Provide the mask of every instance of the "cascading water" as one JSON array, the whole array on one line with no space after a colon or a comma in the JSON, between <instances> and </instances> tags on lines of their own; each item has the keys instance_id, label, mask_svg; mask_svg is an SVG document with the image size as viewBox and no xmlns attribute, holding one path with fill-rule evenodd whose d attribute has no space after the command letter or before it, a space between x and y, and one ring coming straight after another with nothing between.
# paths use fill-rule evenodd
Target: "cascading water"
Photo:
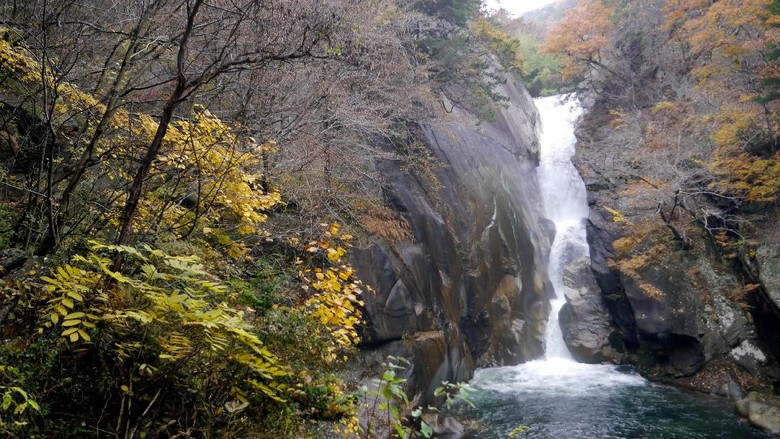
<instances>
[{"instance_id":1,"label":"cascading water","mask_svg":"<svg viewBox=\"0 0 780 439\"><path fill-rule=\"evenodd\" d=\"M548 269L548 275L553 285L556 298L551 301L551 310L546 330L545 351L547 359L557 358L572 359L563 340L557 314L566 302L563 293L563 261L589 255L584 220L588 214L585 185L571 161L576 141L572 127L580 113L580 107L575 99L562 104L557 97L539 99L535 102L540 112L543 130L541 140L542 147L540 164L538 172L545 216L555 224L556 233L551 251ZM563 111L555 111L557 106Z\"/></svg>"},{"instance_id":2,"label":"cascading water","mask_svg":"<svg viewBox=\"0 0 780 439\"><path fill-rule=\"evenodd\" d=\"M517 426L528 425L530 430L514 437L545 439L578 438L590 439L615 438L681 438L764 438L768 436L741 423L732 415L733 409L730 401L685 393L650 383L628 368L612 365L591 365L578 363L572 360L563 340L557 314L565 302L562 272L566 264L589 254L584 219L589 215L584 184L571 162L575 141L573 125L581 110L575 99L562 104L560 97L537 99L543 129L541 157L538 173L546 216L556 224L556 235L551 251L548 273L556 294L547 325L545 358L516 366L477 370L471 385L478 390L472 397L476 409L463 408L461 415L474 420L478 428L467 433L466 438L506 438Z\"/></svg>"}]
</instances>

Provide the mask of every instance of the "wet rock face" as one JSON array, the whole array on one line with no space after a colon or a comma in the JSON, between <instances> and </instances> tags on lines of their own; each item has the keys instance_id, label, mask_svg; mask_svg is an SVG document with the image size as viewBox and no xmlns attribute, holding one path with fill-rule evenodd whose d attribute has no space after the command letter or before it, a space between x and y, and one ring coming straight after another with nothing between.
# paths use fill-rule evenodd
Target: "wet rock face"
<instances>
[{"instance_id":1,"label":"wet rock face","mask_svg":"<svg viewBox=\"0 0 780 439\"><path fill-rule=\"evenodd\" d=\"M567 302L558 313L564 340L573 357L578 361L588 363L599 363L607 361L616 362L622 358L621 354L610 345L610 338L615 330L590 265L590 258L584 257L570 263L565 266L563 275L564 293Z\"/></svg>"},{"instance_id":2,"label":"wet rock face","mask_svg":"<svg viewBox=\"0 0 780 439\"><path fill-rule=\"evenodd\" d=\"M353 262L361 277L377 291L364 298L367 324L362 338L365 345L375 347L401 339L405 341L419 379L415 381L414 389L432 394L431 382L468 379L476 366L518 363L541 355L548 304L549 281L545 275L551 237L542 218L536 173L539 157L537 128L538 116L532 100L523 88L508 83L502 92L510 98L510 108L498 110L495 122L478 124L467 115L461 114L463 120L473 121L420 127L430 152L444 165L437 170L438 186L403 171L396 161L380 161L375 164L389 183L385 196L407 225L411 239L378 239L369 247L355 252ZM438 334L433 345L432 333Z\"/></svg>"},{"instance_id":3,"label":"wet rock face","mask_svg":"<svg viewBox=\"0 0 780 439\"><path fill-rule=\"evenodd\" d=\"M656 255L654 262L637 267L630 275L622 272L608 261L617 259L612 244L621 236L619 224L605 220L609 215L598 207L615 201L605 201L605 194L596 190L587 232L592 255L591 266L607 310L617 329L611 336L612 346L617 337L622 343L630 361L638 365L640 369L661 379L687 379L697 374L710 362L736 365L755 374L766 375L766 362L754 361L764 354L757 341L755 328L743 310L733 299L734 291L739 289L740 281L736 274L702 250L675 250ZM710 384L693 380L691 385L702 390L710 389ZM738 349L745 342L756 351L745 349L745 354L738 358L744 349Z\"/></svg>"},{"instance_id":4,"label":"wet rock face","mask_svg":"<svg viewBox=\"0 0 780 439\"><path fill-rule=\"evenodd\" d=\"M750 259L750 252L745 252L740 259L743 269L751 283L761 286L750 296L750 302L753 308L752 313L761 339L769 346L776 356L780 357L780 257L780 235L776 221L771 216L766 223L757 225L758 233L755 240L758 244L754 254L755 258Z\"/></svg>"},{"instance_id":5,"label":"wet rock face","mask_svg":"<svg viewBox=\"0 0 780 439\"><path fill-rule=\"evenodd\" d=\"M780 258L777 257L780 252L780 243L775 240L770 241L765 241L756 251L755 257L759 270L759 277L763 285L775 301L780 301Z\"/></svg>"},{"instance_id":6,"label":"wet rock face","mask_svg":"<svg viewBox=\"0 0 780 439\"><path fill-rule=\"evenodd\" d=\"M616 256L612 244L620 235L613 230L611 226L599 211L592 208L586 227L587 239L591 255L591 269L601 294L603 302L616 329L612 337L613 345L617 345L619 350L636 351L639 347L634 311L626 296L619 271L610 267L609 261ZM586 179L586 184L590 196L594 193L591 185Z\"/></svg>"}]
</instances>

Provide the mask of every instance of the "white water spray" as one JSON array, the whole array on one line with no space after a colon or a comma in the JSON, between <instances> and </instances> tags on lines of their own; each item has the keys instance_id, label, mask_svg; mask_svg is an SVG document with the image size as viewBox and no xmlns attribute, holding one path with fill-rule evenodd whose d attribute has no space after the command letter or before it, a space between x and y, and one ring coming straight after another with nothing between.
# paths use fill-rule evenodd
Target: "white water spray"
<instances>
[{"instance_id":1,"label":"white water spray","mask_svg":"<svg viewBox=\"0 0 780 439\"><path fill-rule=\"evenodd\" d=\"M589 255L585 226L588 210L585 185L571 161L575 151L574 123L582 111L576 99L563 100L560 95L535 100L542 121L541 158L538 173L545 216L555 223L556 233L551 250L548 274L557 297L551 301L551 310L546 329L545 340L545 358L514 366L478 370L472 383L477 387L502 392L522 394L535 394L539 392L564 395L585 395L591 392L624 388L628 386L643 386L647 383L640 375L620 372L616 366L582 364L574 361L564 342L558 318L559 311L565 302L562 272L566 264Z\"/></svg>"},{"instance_id":2,"label":"white water spray","mask_svg":"<svg viewBox=\"0 0 780 439\"><path fill-rule=\"evenodd\" d=\"M563 102L559 96L536 99L542 122L541 157L538 173L545 216L555 223L556 233L551 251L548 274L554 288L556 298L551 301L551 309L545 335L545 355L547 359L559 358L572 359L562 337L558 316L559 311L565 303L562 274L565 263L589 255L585 232L584 221L588 214L585 186L571 159L575 152L574 124L582 111L575 98Z\"/></svg>"},{"instance_id":3,"label":"white water spray","mask_svg":"<svg viewBox=\"0 0 780 439\"><path fill-rule=\"evenodd\" d=\"M629 368L612 365L597 365L578 363L572 359L563 341L557 315L564 302L562 272L566 265L588 254L584 222L588 210L584 185L570 160L574 152L573 123L580 111L576 101L560 105L558 97L537 100L543 127L541 158L538 174L546 217L554 222L557 230L550 257L549 275L557 296L552 302L552 309L547 328L545 358L514 366L478 369L471 383L478 391L474 396L481 430L465 437L476 438L507 437L519 425L528 425L532 429L521 436L535 439L588 438L615 439L649 437L699 439L714 437L764 437L730 418L731 404L726 403L718 411L690 395L679 393L662 386L654 386Z\"/></svg>"}]
</instances>

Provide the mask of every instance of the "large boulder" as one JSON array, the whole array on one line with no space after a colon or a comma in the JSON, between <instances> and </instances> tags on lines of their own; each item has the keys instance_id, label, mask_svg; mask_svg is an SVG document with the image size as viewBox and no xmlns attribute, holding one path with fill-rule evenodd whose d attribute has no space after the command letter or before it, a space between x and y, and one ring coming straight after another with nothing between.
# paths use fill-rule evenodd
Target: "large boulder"
<instances>
[{"instance_id":1,"label":"large boulder","mask_svg":"<svg viewBox=\"0 0 780 439\"><path fill-rule=\"evenodd\" d=\"M586 226L587 240L590 250L591 269L601 294L603 302L617 330L613 338L613 344L623 351L635 352L639 348L634 311L626 296L619 271L610 265L610 261L614 259L615 253L612 243L620 236L601 211L592 207ZM587 185L588 190L592 190L591 185Z\"/></svg>"},{"instance_id":2,"label":"large boulder","mask_svg":"<svg viewBox=\"0 0 780 439\"><path fill-rule=\"evenodd\" d=\"M738 413L749 420L751 424L775 435L780 434L780 401L777 397L756 393L758 392L750 392L745 398L741 399L736 402L736 408Z\"/></svg>"},{"instance_id":3,"label":"large boulder","mask_svg":"<svg viewBox=\"0 0 780 439\"><path fill-rule=\"evenodd\" d=\"M464 437L465 429L461 423L452 417L442 415L434 413L427 413L423 415L423 420L431 426L434 434L434 437L438 439L460 439Z\"/></svg>"},{"instance_id":4,"label":"large boulder","mask_svg":"<svg viewBox=\"0 0 780 439\"><path fill-rule=\"evenodd\" d=\"M581 362L590 363L597 363L609 361L620 361L621 355L610 344L610 338L615 330L592 271L589 257L582 257L565 266L563 275L564 291L566 303L558 314L564 340L573 357Z\"/></svg>"}]
</instances>

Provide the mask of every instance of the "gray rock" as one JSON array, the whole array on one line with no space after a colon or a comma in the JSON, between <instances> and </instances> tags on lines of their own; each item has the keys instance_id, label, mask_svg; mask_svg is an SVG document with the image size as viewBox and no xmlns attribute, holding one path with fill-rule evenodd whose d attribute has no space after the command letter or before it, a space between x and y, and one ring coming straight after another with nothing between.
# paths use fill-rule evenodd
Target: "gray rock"
<instances>
[{"instance_id":1,"label":"gray rock","mask_svg":"<svg viewBox=\"0 0 780 439\"><path fill-rule=\"evenodd\" d=\"M431 181L430 175L413 175L396 159L376 159L374 166L386 177L383 195L397 215L397 221L388 223L388 227L403 227L404 233L386 234L397 238L377 238L370 246L354 251L352 261L360 277L377 292L364 295L366 327L361 337L365 345L374 347L397 340L410 340L407 357L414 363L419 379L414 380L410 393L430 395L430 388L442 380L457 381L469 375L477 365L515 364L541 355L550 287L546 272L550 241L549 223L543 222L536 171L539 160L538 115L528 92L510 80L499 91L509 98L508 108L497 108L495 122L479 122L472 116L455 107L456 118L452 124L421 125L419 134L432 155L441 166L433 169L437 181ZM438 334L435 340L418 334Z\"/></svg>"},{"instance_id":2,"label":"gray rock","mask_svg":"<svg viewBox=\"0 0 780 439\"><path fill-rule=\"evenodd\" d=\"M731 357L740 365L752 373L757 374L761 372L761 366L768 364L768 359L764 352L759 348L751 340L745 340L736 347L730 351Z\"/></svg>"},{"instance_id":3,"label":"gray rock","mask_svg":"<svg viewBox=\"0 0 780 439\"><path fill-rule=\"evenodd\" d=\"M435 438L448 439L460 439L464 437L465 429L463 425L453 417L438 415L440 414L425 414L422 419L433 428Z\"/></svg>"},{"instance_id":4,"label":"gray rock","mask_svg":"<svg viewBox=\"0 0 780 439\"><path fill-rule=\"evenodd\" d=\"M760 394L756 392L750 392L746 397L736 402L736 408L738 413L749 420L751 424L767 431L773 434L780 434L780 401L777 397Z\"/></svg>"},{"instance_id":5,"label":"gray rock","mask_svg":"<svg viewBox=\"0 0 780 439\"><path fill-rule=\"evenodd\" d=\"M778 350L766 341L775 336L780 347L780 320L777 306L767 301L751 306L750 315L734 299L734 293L742 281L739 275L725 266L710 254L702 250L672 248L656 256L651 263L638 265L630 271L621 272L611 261L618 259L612 244L627 232L621 221L615 222L610 209L614 209L636 222L658 220L647 213L654 211L637 204L636 199L616 195L623 189L619 183L609 183L598 171L598 162L585 160L585 170L589 175L591 210L586 229L591 253L591 266L605 307L617 329L609 335L610 345L622 353L642 371L663 379L676 378L703 391L716 391L722 394L736 394L724 383L716 383L707 378L695 381L689 378L706 369L707 364L723 359L749 372L755 379L751 386L772 375L771 365L752 355L743 355L744 341L750 341L753 347L761 346L769 359ZM652 251L653 241L647 240L620 257L628 258L641 252ZM560 318L563 323L574 319L572 309L563 308ZM660 230L653 239L669 239ZM755 291L750 300L761 298L761 291ZM774 270L770 268L762 270L771 274Z\"/></svg>"},{"instance_id":6,"label":"gray rock","mask_svg":"<svg viewBox=\"0 0 780 439\"><path fill-rule=\"evenodd\" d=\"M0 276L23 265L28 258L28 255L23 250L16 248L8 248L0 251Z\"/></svg>"},{"instance_id":7,"label":"gray rock","mask_svg":"<svg viewBox=\"0 0 780 439\"><path fill-rule=\"evenodd\" d=\"M611 360L617 360L620 356L610 345L609 337L615 330L608 312L603 302L600 290L590 267L590 258L582 257L565 266L563 276L565 298L567 302L558 314L564 340L572 355L579 361L589 363L598 363Z\"/></svg>"},{"instance_id":8,"label":"gray rock","mask_svg":"<svg viewBox=\"0 0 780 439\"><path fill-rule=\"evenodd\" d=\"M604 304L618 330L614 338L629 351L634 351L639 348L634 311L625 293L621 279L620 273L609 265L609 261L614 258L614 250L611 243L620 236L611 229L610 225L599 210L592 208L586 226L587 238L591 255L591 268L603 298Z\"/></svg>"},{"instance_id":9,"label":"gray rock","mask_svg":"<svg viewBox=\"0 0 780 439\"><path fill-rule=\"evenodd\" d=\"M771 241L770 240L756 250L755 260L758 265L759 273L759 279L769 295L776 304L780 304L780 258L777 257L780 252L780 243Z\"/></svg>"},{"instance_id":10,"label":"gray rock","mask_svg":"<svg viewBox=\"0 0 780 439\"><path fill-rule=\"evenodd\" d=\"M741 399L745 396L740 385L732 379L729 382L726 389L727 391L726 396L732 399L737 400Z\"/></svg>"}]
</instances>

